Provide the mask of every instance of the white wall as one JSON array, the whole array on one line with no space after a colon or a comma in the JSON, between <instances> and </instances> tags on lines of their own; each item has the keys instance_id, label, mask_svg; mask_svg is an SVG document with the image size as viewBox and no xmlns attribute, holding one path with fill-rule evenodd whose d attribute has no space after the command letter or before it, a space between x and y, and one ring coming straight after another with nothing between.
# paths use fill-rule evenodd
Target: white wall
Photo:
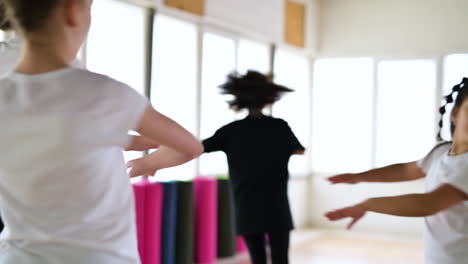
<instances>
[{"instance_id":1,"label":"white wall","mask_svg":"<svg viewBox=\"0 0 468 264\"><path fill-rule=\"evenodd\" d=\"M289 187L288 194L290 203L291 211L293 217L294 223L296 228L303 228L308 227L309 223L309 201L308 195L309 191L307 182L308 183L309 179L304 177L298 178L292 178L289 182Z\"/></svg>"},{"instance_id":2,"label":"white wall","mask_svg":"<svg viewBox=\"0 0 468 264\"><path fill-rule=\"evenodd\" d=\"M468 53L468 34L463 33L467 21L468 5L468 0L319 0L318 11L319 15L317 57L359 57L364 56L380 58L411 58L428 57L437 58L452 53ZM308 210L307 217L309 226L345 229L347 222L330 223L323 217L323 213L330 210L354 204L371 197L423 192L425 184L421 181L408 183L388 184L372 184L332 186L325 181L325 175L316 175L310 178L308 185ZM356 226L356 230L384 233L396 233L420 237L422 232L423 220L397 217L374 214L369 214Z\"/></svg>"},{"instance_id":3,"label":"white wall","mask_svg":"<svg viewBox=\"0 0 468 264\"><path fill-rule=\"evenodd\" d=\"M277 44L284 45L284 26L285 0L205 0L205 16L201 18L170 8L164 5L164 0L123 0L126 1L149 1L158 8L158 12L164 13L194 20L209 28L213 26L223 31L266 42L273 42ZM293 0L306 5L306 52L310 54L315 51L317 41L318 9L318 0Z\"/></svg>"},{"instance_id":4,"label":"white wall","mask_svg":"<svg viewBox=\"0 0 468 264\"><path fill-rule=\"evenodd\" d=\"M447 53L468 52L468 35L465 31L467 20L468 0L320 0L320 20L319 55L326 57L353 56L435 56Z\"/></svg>"},{"instance_id":5,"label":"white wall","mask_svg":"<svg viewBox=\"0 0 468 264\"><path fill-rule=\"evenodd\" d=\"M282 39L283 34L284 8L284 0L234 0L206 0L206 16L209 18L239 27L250 31L259 33L277 41Z\"/></svg>"},{"instance_id":6,"label":"white wall","mask_svg":"<svg viewBox=\"0 0 468 264\"><path fill-rule=\"evenodd\" d=\"M325 212L353 205L372 197L400 195L410 193L420 193L424 191L424 182L422 181L403 183L380 184L376 183L369 184L367 183L355 185L330 185L326 180L326 175L318 175L310 179L307 199L309 200L308 217L308 226L335 229L345 229L350 219L337 222L330 222L323 216ZM419 218L408 218L369 213L358 223L353 230L358 231L377 233L383 233L402 234L406 236L421 237L423 224L423 219Z\"/></svg>"}]
</instances>

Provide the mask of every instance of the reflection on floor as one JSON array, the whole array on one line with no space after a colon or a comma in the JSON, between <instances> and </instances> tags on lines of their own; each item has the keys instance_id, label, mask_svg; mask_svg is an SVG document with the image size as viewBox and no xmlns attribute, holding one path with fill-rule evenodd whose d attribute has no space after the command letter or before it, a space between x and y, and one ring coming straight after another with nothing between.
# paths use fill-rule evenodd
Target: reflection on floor
<instances>
[{"instance_id":1,"label":"reflection on floor","mask_svg":"<svg viewBox=\"0 0 468 264\"><path fill-rule=\"evenodd\" d=\"M423 264L423 245L421 240L415 239L400 239L361 233L325 231L297 231L293 233L291 245L291 254L290 263L293 264ZM218 261L219 264L250 264L248 255L243 255L235 258Z\"/></svg>"}]
</instances>

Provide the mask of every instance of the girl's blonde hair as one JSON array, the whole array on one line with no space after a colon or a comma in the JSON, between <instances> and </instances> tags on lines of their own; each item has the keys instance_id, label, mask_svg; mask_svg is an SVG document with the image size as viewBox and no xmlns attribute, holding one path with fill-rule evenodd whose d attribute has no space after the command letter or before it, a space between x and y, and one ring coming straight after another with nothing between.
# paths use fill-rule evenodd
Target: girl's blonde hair
<instances>
[{"instance_id":1,"label":"girl's blonde hair","mask_svg":"<svg viewBox=\"0 0 468 264\"><path fill-rule=\"evenodd\" d=\"M0 0L0 6L2 6L3 11L5 19L3 19L8 27L12 26L23 33L28 33L33 32L41 28L47 21L52 12L59 4L61 2L67 0ZM0 9L0 15L2 13Z\"/></svg>"}]
</instances>

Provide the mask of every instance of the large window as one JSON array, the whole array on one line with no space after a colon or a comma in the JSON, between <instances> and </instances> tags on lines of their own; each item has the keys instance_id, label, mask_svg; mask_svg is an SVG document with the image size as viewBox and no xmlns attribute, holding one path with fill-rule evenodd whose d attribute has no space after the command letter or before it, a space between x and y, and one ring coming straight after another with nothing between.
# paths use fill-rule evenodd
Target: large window
<instances>
[{"instance_id":1,"label":"large window","mask_svg":"<svg viewBox=\"0 0 468 264\"><path fill-rule=\"evenodd\" d=\"M453 86L460 83L463 77L468 77L468 54L454 54L445 56L444 63L443 89L442 90L443 96L450 94L452 91ZM442 135L445 140L451 140L450 125L450 115L453 105L454 104L450 104L446 109L447 112L444 117L444 126L442 131ZM441 103L445 104L445 100Z\"/></svg>"},{"instance_id":2,"label":"large window","mask_svg":"<svg viewBox=\"0 0 468 264\"><path fill-rule=\"evenodd\" d=\"M295 92L287 94L278 102L273 107L273 116L282 118L289 123L290 126L302 144L308 149L310 145L310 102L311 98L310 87L310 72L309 59L305 56L300 56L294 53L282 50L278 50L275 56L275 77L274 81L280 84L295 90ZM297 174L306 174L308 171L308 159L309 155L303 156L293 156L290 163L290 172Z\"/></svg>"},{"instance_id":3,"label":"large window","mask_svg":"<svg viewBox=\"0 0 468 264\"><path fill-rule=\"evenodd\" d=\"M322 59L315 62L314 70L313 113L312 122L313 120L312 160L313 170L320 172L357 172L370 169L372 165L373 112L374 96L373 60L369 58L351 58L349 59Z\"/></svg>"},{"instance_id":4,"label":"large window","mask_svg":"<svg viewBox=\"0 0 468 264\"><path fill-rule=\"evenodd\" d=\"M144 33L145 29L145 9L118 1L106 0L101 0L94 3L92 12L93 18L92 26L90 30L86 52L86 58L87 68L92 71L108 75L131 86L144 95L145 51L145 37Z\"/></svg>"},{"instance_id":5,"label":"large window","mask_svg":"<svg viewBox=\"0 0 468 264\"><path fill-rule=\"evenodd\" d=\"M253 70L258 71L265 74L270 71L270 50L268 45L248 40L242 39L238 42L238 46L237 55L238 53L237 62L237 69L240 74L245 74L249 70Z\"/></svg>"},{"instance_id":6,"label":"large window","mask_svg":"<svg viewBox=\"0 0 468 264\"><path fill-rule=\"evenodd\" d=\"M145 76L145 47L144 43L145 37L145 9L119 1L105 0L94 1L92 13L93 20L88 39L86 50L86 65L89 70L110 76L129 85L142 94L146 93L144 84ZM129 160L143 156L138 152L128 152L125 156L126 160Z\"/></svg>"},{"instance_id":7,"label":"large window","mask_svg":"<svg viewBox=\"0 0 468 264\"><path fill-rule=\"evenodd\" d=\"M243 74L247 73L247 71L252 70L257 71L264 74L268 74L271 70L271 62L270 49L268 45L257 42L244 39L242 39L237 42L237 69L238 73ZM241 119L246 117L248 113L248 110L243 110L236 113L236 119Z\"/></svg>"},{"instance_id":8,"label":"large window","mask_svg":"<svg viewBox=\"0 0 468 264\"><path fill-rule=\"evenodd\" d=\"M435 134L436 92L436 63L432 60L398 60L394 61L384 61L378 64L377 136L376 148L376 166L383 166L393 163L413 161L422 158L433 146L435 142Z\"/></svg>"},{"instance_id":9,"label":"large window","mask_svg":"<svg viewBox=\"0 0 468 264\"><path fill-rule=\"evenodd\" d=\"M211 136L221 127L233 121L236 115L228 108L227 97L220 94L218 87L226 81L226 76L236 69L236 49L235 40L211 33L205 33L203 37L202 87L201 114L201 138L205 139ZM205 175L225 174L228 172L226 159L224 153L214 153L200 157L200 172Z\"/></svg>"},{"instance_id":10,"label":"large window","mask_svg":"<svg viewBox=\"0 0 468 264\"><path fill-rule=\"evenodd\" d=\"M197 29L194 24L188 23L162 15L158 15L155 20L154 30L153 65L151 96L151 102L157 110L173 119L195 135L197 131L197 70ZM158 172L158 176L165 179L189 179L195 176L195 160L190 163Z\"/></svg>"}]
</instances>

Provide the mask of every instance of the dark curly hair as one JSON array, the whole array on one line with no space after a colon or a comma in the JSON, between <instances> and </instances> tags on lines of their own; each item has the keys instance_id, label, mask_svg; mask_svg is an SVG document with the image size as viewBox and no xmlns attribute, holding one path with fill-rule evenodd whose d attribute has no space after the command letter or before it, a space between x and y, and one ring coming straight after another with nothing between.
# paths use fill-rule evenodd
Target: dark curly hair
<instances>
[{"instance_id":1,"label":"dark curly hair","mask_svg":"<svg viewBox=\"0 0 468 264\"><path fill-rule=\"evenodd\" d=\"M454 109L461 106L466 99L468 99L468 78L464 77L466 78L463 78L461 83L456 85L452 88L452 92L448 95L444 97L444 98L446 102L439 110L439 112L441 116L441 118L439 122L439 131L437 136L437 140L442 141L443 141L443 139L441 135L441 131L443 126L443 117L446 112L446 108L449 104L454 103ZM453 137L453 135L455 130L455 126L450 120L450 131ZM458 94L454 100L453 94L456 93Z\"/></svg>"},{"instance_id":2,"label":"dark curly hair","mask_svg":"<svg viewBox=\"0 0 468 264\"><path fill-rule=\"evenodd\" d=\"M273 83L272 79L272 75L267 75L254 71L249 70L244 76L236 72L229 74L227 82L219 86L222 94L235 96L233 100L228 101L230 108L236 111L239 111L243 109L261 109L268 105L271 105L280 99L284 93L293 92L293 90L286 87Z\"/></svg>"}]
</instances>

